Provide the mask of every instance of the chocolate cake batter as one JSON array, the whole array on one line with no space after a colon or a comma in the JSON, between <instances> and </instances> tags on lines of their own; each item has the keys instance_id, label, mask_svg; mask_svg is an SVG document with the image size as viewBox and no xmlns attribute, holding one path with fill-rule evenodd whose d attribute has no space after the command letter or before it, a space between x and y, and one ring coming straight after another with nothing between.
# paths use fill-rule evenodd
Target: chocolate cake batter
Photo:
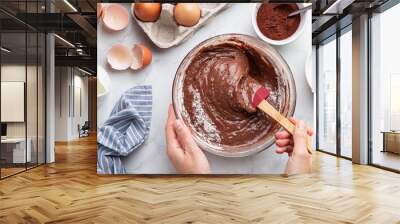
<instances>
[{"instance_id":1,"label":"chocolate cake batter","mask_svg":"<svg viewBox=\"0 0 400 224\"><path fill-rule=\"evenodd\" d=\"M260 7L257 14L257 24L261 32L267 37L274 40L281 40L285 39L289 37L294 33L295 33L300 23L300 15L296 15L291 17L288 17L289 14L299 9L296 3L292 3L288 4L272 3L263 3Z\"/></svg>"},{"instance_id":2,"label":"chocolate cake batter","mask_svg":"<svg viewBox=\"0 0 400 224\"><path fill-rule=\"evenodd\" d=\"M283 88L279 86L280 81L276 74L275 70L268 60L263 57L254 49L238 40L211 46L202 49L195 55L187 68L183 83L183 89L184 113L188 115L183 117L195 130L199 134L208 142L222 145L237 146L251 144L271 135L271 129L277 124L261 112L251 106L251 101L256 89L262 85L266 87L270 90L271 94L268 100L276 109L280 110L285 100L285 94L282 93Z\"/></svg>"}]
</instances>

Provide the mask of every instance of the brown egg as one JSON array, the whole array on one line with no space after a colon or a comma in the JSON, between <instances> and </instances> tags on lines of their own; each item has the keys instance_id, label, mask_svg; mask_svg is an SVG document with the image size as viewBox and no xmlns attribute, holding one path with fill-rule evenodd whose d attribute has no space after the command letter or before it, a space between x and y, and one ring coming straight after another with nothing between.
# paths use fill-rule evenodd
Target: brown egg
<instances>
[{"instance_id":1,"label":"brown egg","mask_svg":"<svg viewBox=\"0 0 400 224\"><path fill-rule=\"evenodd\" d=\"M134 15L140 20L144 22L153 22L157 21L160 15L161 11L161 4L159 3L132 3L132 8L134 12Z\"/></svg>"},{"instance_id":2,"label":"brown egg","mask_svg":"<svg viewBox=\"0 0 400 224\"><path fill-rule=\"evenodd\" d=\"M184 26L189 27L193 26L197 24L201 16L201 11L199 5L196 3L179 3L175 6L174 11L174 15L176 22L180 25Z\"/></svg>"}]
</instances>

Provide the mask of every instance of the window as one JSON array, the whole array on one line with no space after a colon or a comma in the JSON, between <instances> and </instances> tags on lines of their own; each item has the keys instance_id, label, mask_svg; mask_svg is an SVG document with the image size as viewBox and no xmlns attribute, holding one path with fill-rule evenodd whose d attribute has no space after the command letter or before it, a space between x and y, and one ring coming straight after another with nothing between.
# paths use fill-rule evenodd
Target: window
<instances>
[{"instance_id":1,"label":"window","mask_svg":"<svg viewBox=\"0 0 400 224\"><path fill-rule=\"evenodd\" d=\"M324 151L332 153L336 153L336 131L336 75L336 38L332 38L334 39L324 44L319 46L318 51L318 90L318 131L317 135L318 141L318 149Z\"/></svg>"},{"instance_id":2,"label":"window","mask_svg":"<svg viewBox=\"0 0 400 224\"><path fill-rule=\"evenodd\" d=\"M344 30L342 35L340 37L340 155L345 157L352 158L352 37L351 26L347 28L348 30Z\"/></svg>"},{"instance_id":3,"label":"window","mask_svg":"<svg viewBox=\"0 0 400 224\"><path fill-rule=\"evenodd\" d=\"M330 153L346 158L351 159L352 155L352 26L349 25L333 36L324 41L319 45L318 52L318 106L317 110L318 126L318 150Z\"/></svg>"},{"instance_id":4,"label":"window","mask_svg":"<svg viewBox=\"0 0 400 224\"><path fill-rule=\"evenodd\" d=\"M379 14L374 14L371 20L371 70L370 89L371 93L370 100L370 137L372 142L370 152L370 161L372 164L400 171L400 72L400 66L398 53L400 49L398 42L400 38L400 34L397 29L392 28L397 27L400 20L400 3L391 8Z\"/></svg>"},{"instance_id":5,"label":"window","mask_svg":"<svg viewBox=\"0 0 400 224\"><path fill-rule=\"evenodd\" d=\"M390 130L391 130L395 131L400 130L400 102L399 98L400 94L400 73L396 74L391 74L390 77L390 113L389 117L390 123L389 121L390 126Z\"/></svg>"}]
</instances>

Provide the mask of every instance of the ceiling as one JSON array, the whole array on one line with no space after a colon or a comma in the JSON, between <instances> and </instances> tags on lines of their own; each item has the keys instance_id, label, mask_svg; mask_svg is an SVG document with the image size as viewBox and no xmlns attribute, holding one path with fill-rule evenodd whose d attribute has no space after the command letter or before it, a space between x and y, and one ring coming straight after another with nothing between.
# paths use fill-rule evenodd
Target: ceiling
<instances>
[{"instance_id":1,"label":"ceiling","mask_svg":"<svg viewBox=\"0 0 400 224\"><path fill-rule=\"evenodd\" d=\"M96 74L96 24L96 0L0 0L0 25L2 32L3 40L2 45L13 50L7 55L23 58L22 56L26 55L25 46L28 55L36 53L36 46L29 43L26 46L25 39L25 35L19 34L27 32L27 41L30 42L33 36L28 33L40 33L49 32L57 34L55 42L56 66L61 65L76 66L86 70L93 74Z\"/></svg>"},{"instance_id":2,"label":"ceiling","mask_svg":"<svg viewBox=\"0 0 400 224\"><path fill-rule=\"evenodd\" d=\"M379 9L386 5L391 4L398 0L313 0L313 11L312 28L313 44L318 44L322 42L327 39L338 31L346 27L351 24L354 18L359 16L364 13L373 12L379 12Z\"/></svg>"}]
</instances>

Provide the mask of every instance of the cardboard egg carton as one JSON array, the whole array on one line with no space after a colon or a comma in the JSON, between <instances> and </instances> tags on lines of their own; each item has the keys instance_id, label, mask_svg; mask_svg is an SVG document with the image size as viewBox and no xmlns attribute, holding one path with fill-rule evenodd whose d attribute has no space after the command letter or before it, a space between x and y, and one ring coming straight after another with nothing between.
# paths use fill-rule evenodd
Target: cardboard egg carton
<instances>
[{"instance_id":1,"label":"cardboard egg carton","mask_svg":"<svg viewBox=\"0 0 400 224\"><path fill-rule=\"evenodd\" d=\"M174 9L175 5L167 3L163 3L161 12L160 17L156 22L143 22L138 19L134 16L135 20L153 42L156 45L161 48L169 48L173 46L177 45L181 43L194 34L195 31L205 25L207 21L223 10L230 6L228 3L198 3L201 10L201 16L199 22L195 26L189 27L182 26L177 24L174 17Z\"/></svg>"}]
</instances>

